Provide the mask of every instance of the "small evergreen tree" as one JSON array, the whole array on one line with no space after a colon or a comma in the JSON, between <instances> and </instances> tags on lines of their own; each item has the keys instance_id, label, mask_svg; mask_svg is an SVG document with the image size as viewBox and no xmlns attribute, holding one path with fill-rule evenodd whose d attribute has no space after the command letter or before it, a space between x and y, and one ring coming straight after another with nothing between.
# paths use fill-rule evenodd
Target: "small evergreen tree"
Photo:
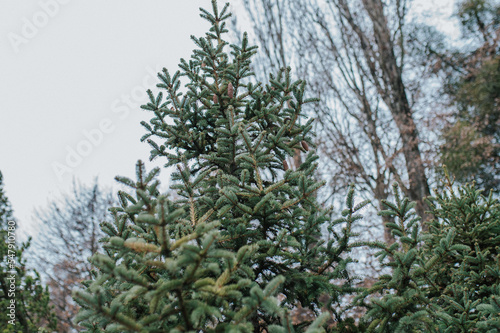
<instances>
[{"instance_id":1,"label":"small evergreen tree","mask_svg":"<svg viewBox=\"0 0 500 333\"><path fill-rule=\"evenodd\" d=\"M457 249L457 251L451 251L434 265L433 275L434 287L430 289L430 296L441 308L438 314L441 319L440 328L442 332L497 332L500 328L500 296L499 292L500 282L500 202L493 198L492 191L486 198L472 185L467 185L455 190L449 176L446 183L446 191L438 192L431 202L431 207L436 218L431 225L427 243L428 251L433 254L428 261L432 261L442 253L438 244L450 244L449 249Z\"/></svg>"},{"instance_id":2,"label":"small evergreen tree","mask_svg":"<svg viewBox=\"0 0 500 333\"><path fill-rule=\"evenodd\" d=\"M121 206L113 209L114 223L102 223L106 236L103 240L104 252L91 257L96 269L94 279L85 283L86 289L75 291L74 296L83 309L77 319L90 332L178 332L189 331L272 332L318 331L321 324L332 317L338 328L345 326L341 297L355 291L347 267L352 260L348 254L355 245L349 242L352 224L360 217L356 214L366 203L354 205L352 190L343 219L331 221L331 213L316 201L315 192L322 184L314 180L317 156L312 150L312 119L307 121L302 113L303 105L316 100L305 98L305 82L292 80L289 67L282 69L265 85L251 82L250 62L256 48L249 46L245 34L240 45L231 45L229 55L224 37L228 4L220 12L214 0L211 13L201 8L201 16L210 22L211 27L205 38L192 38L197 47L189 61L181 60L179 71L172 75L165 69L159 75L161 82L157 86L168 94L164 101L162 91L156 96L149 90L150 102L142 107L154 114L149 123L142 122L148 133L143 137L152 147L151 158L166 158L166 167L176 165L172 188L179 198L173 201L158 192L158 168L147 173L141 161L137 165L137 181L117 176L118 181L130 187L135 193L119 192ZM304 322L292 321L289 311L300 305L307 308L315 315ZM292 170L286 160L297 152L305 154L304 161L297 170ZM322 226L329 230L328 241L320 239ZM187 78L186 91L181 91L181 78Z\"/></svg>"},{"instance_id":3,"label":"small evergreen tree","mask_svg":"<svg viewBox=\"0 0 500 333\"><path fill-rule=\"evenodd\" d=\"M3 188L3 177L0 171L0 291L0 307L2 315L0 323L0 332L4 333L11 332L35 332L42 328L54 329L56 325L55 317L49 304L49 295L48 288L43 286L38 272L26 269L26 260L23 253L29 248L31 239L19 246L16 242L16 221L13 216L12 208Z\"/></svg>"},{"instance_id":4,"label":"small evergreen tree","mask_svg":"<svg viewBox=\"0 0 500 333\"><path fill-rule=\"evenodd\" d=\"M202 9L201 16L210 22L211 28L204 38L192 38L197 47L189 61L181 60L180 70L172 75L165 69L159 75L161 92L156 95L148 91L150 101L142 107L153 114L151 121L142 123L147 132L142 139L151 145L151 158L161 158L176 169L172 176L175 200L159 192L158 167L147 173L143 163L138 161L135 180L117 176L118 181L131 189L118 192L120 206L111 209L114 221L100 224L106 236L102 240L103 250L90 259L95 268L92 279L84 282L84 289L74 291L74 298L82 307L76 320L90 332L490 332L498 330L499 288L499 203L491 197L485 199L471 185L455 191L450 183L430 201L434 217L429 232L421 232L420 218L414 212L415 204L400 196L398 187L394 186L395 203L382 201L388 209L379 213L394 221L387 224L396 240L390 244L379 242L357 243L352 241L352 225L362 217L358 213L368 202L355 203L353 187L349 192L341 219L333 220L331 210L324 209L316 199L315 192L322 184L314 180L317 156L312 149L312 120L306 120L302 113L303 105L315 100L305 98L305 82L292 80L289 67L282 69L265 84L252 82L251 59L256 50L249 45L245 34L240 45L228 45L224 40L228 4L220 12L214 0L212 13ZM362 245L379 248L378 258L390 271L368 289L353 288L354 277L349 272L351 249ZM306 307L314 315L302 321L294 320L290 313L298 306ZM358 322L348 316L353 306L366 307L366 315ZM303 163L293 170L286 161L297 153L304 154ZM352 294L358 295L354 304L344 304L343 299ZM181 79L187 79L184 91Z\"/></svg>"},{"instance_id":5,"label":"small evergreen tree","mask_svg":"<svg viewBox=\"0 0 500 333\"><path fill-rule=\"evenodd\" d=\"M398 186L394 186L396 203L384 202L388 209L379 213L396 217L396 223L389 225L396 239L395 243L391 245L375 242L367 244L382 250L378 253L381 261L390 258L383 263L393 269L391 274L381 276L371 289L365 291L358 299L364 300L365 296L372 295L371 301L360 302L369 309L363 320L369 327L369 331L380 332L497 332L500 327L500 296L498 292L500 284L500 203L490 195L486 198L470 184L455 190L449 176L445 183L445 189L428 200L435 218L430 224L429 233L421 233L417 223L419 219L412 210L415 205L399 195Z\"/></svg>"},{"instance_id":6,"label":"small evergreen tree","mask_svg":"<svg viewBox=\"0 0 500 333\"><path fill-rule=\"evenodd\" d=\"M414 210L415 204L400 195L398 185L394 184L393 189L396 202L382 201L387 208L379 214L394 217L394 222L387 225L390 229L395 239L395 243L389 244L375 241L366 244L371 247L381 249L376 255L382 264L390 269L390 274L385 274L379 277L376 283L369 289L360 295L359 300L369 295L376 295L368 302L360 303L369 309L363 319L367 326L369 331L378 332L423 332L430 331L431 323L426 312L427 296L423 283L421 268L425 263L418 248L422 242L419 225L420 217L416 216Z\"/></svg>"}]
</instances>

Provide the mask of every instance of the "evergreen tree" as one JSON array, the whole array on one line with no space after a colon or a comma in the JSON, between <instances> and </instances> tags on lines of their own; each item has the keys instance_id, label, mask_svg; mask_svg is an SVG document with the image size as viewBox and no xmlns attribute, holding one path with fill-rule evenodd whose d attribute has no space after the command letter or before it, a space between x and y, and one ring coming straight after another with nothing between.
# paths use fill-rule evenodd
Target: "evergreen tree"
<instances>
[{"instance_id":1,"label":"evergreen tree","mask_svg":"<svg viewBox=\"0 0 500 333\"><path fill-rule=\"evenodd\" d=\"M148 91L150 101L142 108L154 114L149 122L141 122L147 132L142 139L151 145L151 159L165 159L165 167L175 166L171 188L175 193L174 200L159 191L159 168L147 172L143 163L138 161L135 180L120 176L115 178L131 190L118 192L120 205L110 209L114 222L103 222L102 250L89 259L95 268L83 289L74 291L74 299L83 307L75 320L89 332L428 332L493 332L498 330L499 289L500 205L492 196L485 198L472 185L455 190L449 179L444 190L428 202L435 220L428 223L429 231L424 233L415 209L417 204L400 195L398 186L394 186L395 202L381 201L387 209L379 214L389 217L387 225L395 242L352 242L352 225L362 218L359 212L368 202L355 203L353 186L349 190L341 219L334 220L332 211L318 203L315 193L322 184L313 180L318 158L312 148L312 119L306 120L302 113L304 105L315 100L304 98L305 82L291 80L289 68L283 68L265 84L252 82L251 58L256 52L244 36L240 45L228 45L224 40L228 4L220 11L212 0L212 13L201 9L201 16L210 22L211 28L204 38L193 38L196 47L190 61L181 60L180 70L172 75L165 69L159 74L158 95ZM350 251L357 246L377 247L380 262L392 272L383 276L369 289L354 288L355 277L350 274ZM313 315L305 320L295 320L291 314L297 306L307 308ZM357 322L348 313L354 307L366 308L366 315ZM299 152L304 162L293 169L287 161ZM358 295L353 304L345 304L346 296Z\"/></svg>"},{"instance_id":2,"label":"evergreen tree","mask_svg":"<svg viewBox=\"0 0 500 333\"><path fill-rule=\"evenodd\" d=\"M401 198L397 186L394 187L396 203L384 202L388 209L380 213L396 216L395 223L389 225L396 239L395 243L391 245L375 242L367 244L382 249L378 254L381 261L387 258L392 259L384 261L385 265L392 268L392 274L381 276L371 289L364 292L359 298L369 310L363 320L371 332L497 332L500 327L500 296L498 292L500 284L500 268L498 264L500 257L500 203L490 195L486 198L470 184L455 190L449 177L445 183L445 190L436 193L429 203L436 218L430 223L429 233L421 233L416 223L419 219L412 210L414 203L410 203L407 198ZM373 297L367 302L365 297L369 295Z\"/></svg>"},{"instance_id":3,"label":"evergreen tree","mask_svg":"<svg viewBox=\"0 0 500 333\"><path fill-rule=\"evenodd\" d=\"M368 311L363 319L368 327L368 331L379 332L429 332L433 321L429 321L425 306L427 302L425 288L422 287L422 274L420 269L424 265L425 261L419 252L419 246L422 242L419 225L420 217L416 216L414 210L415 204L400 195L398 186L394 184L393 189L396 202L382 201L388 210L381 211L380 215L395 217L394 222L387 225L390 229L395 239L393 245L381 242L368 242L368 246L381 249L376 255L384 266L391 268L390 273L380 276L375 284L358 297L362 300L361 304L367 307ZM362 299L369 295L377 295L368 302Z\"/></svg>"},{"instance_id":4,"label":"evergreen tree","mask_svg":"<svg viewBox=\"0 0 500 333\"><path fill-rule=\"evenodd\" d=\"M4 333L11 332L35 332L42 328L54 329L56 325L55 317L49 304L49 295L48 288L43 286L38 272L26 269L26 260L23 253L30 247L30 238L26 243L16 244L16 221L13 216L12 208L3 188L3 177L0 171L0 295L0 305L2 316L0 323L0 332Z\"/></svg>"},{"instance_id":5,"label":"evergreen tree","mask_svg":"<svg viewBox=\"0 0 500 333\"><path fill-rule=\"evenodd\" d=\"M431 207L436 218L431 225L430 233L427 242L427 248L431 254L429 262L437 261L432 275L433 286L430 290L430 296L442 308L438 313L441 319L440 328L442 332L497 332L500 328L500 315L498 311L500 304L500 296L499 292L500 282L500 202L493 198L492 191L487 198L471 185L466 185L458 189L453 189L453 182L448 178L445 191L438 192L432 200ZM446 256L442 256L442 243L450 250ZM440 260L436 261L437 256L441 256Z\"/></svg>"},{"instance_id":6,"label":"evergreen tree","mask_svg":"<svg viewBox=\"0 0 500 333\"><path fill-rule=\"evenodd\" d=\"M252 83L251 58L257 49L249 45L245 34L240 45L228 45L225 39L228 4L220 12L213 0L211 13L201 8L201 17L209 21L212 26L204 38L192 38L197 47L189 61L181 60L179 71L172 75L165 69L159 75L161 82L156 86L166 92L166 98L148 91L150 102L142 107L155 115L150 121L141 123L147 131L143 138L152 146L151 158L166 158L166 166L176 166L172 187L178 198L173 201L158 192L158 168L147 173L142 162L137 163L137 181L117 176L118 181L130 187L134 193L119 192L120 207L113 208L114 222L101 224L106 236L103 240L104 252L94 255L91 260L96 269L93 279L85 282L86 289L76 291L73 296L82 307L77 319L90 332L206 332L271 332L321 331L320 325L332 317L338 330L352 322L344 322L342 296L356 291L347 269L352 260L348 252L358 244L350 243L352 224L361 217L356 213L368 203L354 205L353 190L348 196L348 207L341 218L332 222L330 210L325 210L316 200L315 193L322 184L314 180L317 156L312 149L312 119L307 120L302 113L303 105L316 100L304 98L305 82L291 80L289 67L270 77L269 84ZM301 304L314 313L313 319L293 323L289 312ZM303 162L295 171L289 167L288 159L297 153L305 154ZM327 241L320 239L322 228L329 230ZM185 93L181 88L183 78L187 79Z\"/></svg>"}]
</instances>

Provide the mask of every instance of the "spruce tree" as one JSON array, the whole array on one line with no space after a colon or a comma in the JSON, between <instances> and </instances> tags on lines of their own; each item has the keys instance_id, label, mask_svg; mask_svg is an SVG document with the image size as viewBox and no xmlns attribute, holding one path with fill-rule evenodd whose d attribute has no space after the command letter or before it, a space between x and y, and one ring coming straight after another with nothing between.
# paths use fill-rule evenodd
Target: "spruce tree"
<instances>
[{"instance_id":1,"label":"spruce tree","mask_svg":"<svg viewBox=\"0 0 500 333\"><path fill-rule=\"evenodd\" d=\"M251 57L257 52L244 35L239 45L229 45L225 40L228 4L220 10L212 0L212 13L201 8L201 16L212 25L204 38L192 37L196 47L190 60L181 60L178 71L172 74L166 69L159 73L158 95L148 90L149 102L141 108L153 115L149 122L141 122L147 133L141 138L151 146L151 159L162 159L167 167L174 167L170 195L159 192L159 167L148 172L142 162L137 163L135 180L124 177L115 178L130 189L117 193L121 205L110 209L114 222L102 222L101 227L106 236L101 240L103 250L89 258L95 271L73 296L82 308L75 320L89 332L468 332L494 332L498 330L500 221L498 200L483 197L472 185L455 190L451 181L428 202L434 220L428 224L429 232L424 232L415 210L416 204L401 196L398 187L394 185L394 202L383 200L386 210L379 212L393 222L387 224L395 240L389 244L381 242L353 242L352 225L362 218L359 212L368 202L355 203L353 186L349 189L341 219L333 219L334 213L318 202L315 193L322 186L314 178L318 157L313 148L312 120L303 115L304 105L317 100L305 98L305 81L292 79L290 68L283 68L265 83L256 82L251 69ZM351 250L359 245L379 248L378 257L391 273L382 275L370 289L353 288L356 278L350 274ZM307 308L313 314L300 322L292 315L297 307ZM366 314L358 321L348 315L353 307L366 308ZM301 153L303 163L294 170L288 160ZM358 295L353 304L346 304L347 296Z\"/></svg>"},{"instance_id":2,"label":"spruce tree","mask_svg":"<svg viewBox=\"0 0 500 333\"><path fill-rule=\"evenodd\" d=\"M430 296L441 308L438 314L441 320L439 326L442 332L498 332L500 328L500 258L500 202L494 198L492 192L486 197L472 185L468 184L457 189L453 189L453 182L448 178L445 184L447 190L436 193L435 197L431 198L431 206L436 218L431 225L428 241L428 248L434 253L429 262L441 254L436 244L451 243L450 249L460 247L464 250L450 251L441 261L436 261L433 278L434 284L430 291Z\"/></svg>"},{"instance_id":3,"label":"spruce tree","mask_svg":"<svg viewBox=\"0 0 500 333\"><path fill-rule=\"evenodd\" d=\"M101 224L106 236L102 241L104 250L90 259L96 269L93 279L85 282L85 289L75 291L74 296L82 308L76 320L90 332L262 332L322 331L321 325L332 317L338 330L353 321L344 322L342 297L355 291L348 270L350 249L358 245L350 242L352 224L361 217L357 213L366 203L354 204L353 189L348 196L348 206L341 219L333 220L331 210L324 209L314 194L323 185L314 180L318 157L313 149L312 121L303 114L304 105L317 100L305 97L305 81L292 79L290 68L284 68L270 78L267 84L253 82L250 59L256 52L244 35L240 45L228 45L225 39L228 3L220 10L212 0L212 13L201 8L201 16L212 25L204 38L192 37L196 47L190 60L181 60L178 71L172 75L165 69L158 75L160 92L156 95L148 91L150 101L142 107L154 116L149 122L141 122L147 132L142 139L151 145L151 159L165 159L165 167L176 166L172 176L175 201L158 191L158 169L147 172L142 161L137 164L136 180L117 176L118 181L130 188L132 192L119 191L120 207L111 208L115 222ZM301 304L313 313L312 318L301 322L293 321L289 312ZM286 161L297 153L304 154L303 163L294 171ZM326 241L320 237L322 228L329 231Z\"/></svg>"},{"instance_id":4,"label":"spruce tree","mask_svg":"<svg viewBox=\"0 0 500 333\"><path fill-rule=\"evenodd\" d=\"M432 323L426 310L427 294L423 284L423 279L421 269L425 262L418 247L422 245L421 231L419 223L420 219L414 211L415 203L400 195L398 184L393 184L393 190L395 202L384 200L383 204L387 209L378 213L382 215L394 217L394 222L387 224L396 242L389 244L377 241L365 243L369 246L380 250L376 255L382 264L390 269L388 274L381 275L372 287L366 290L358 296L358 301L361 300L360 304L366 307L368 311L363 319L370 332L424 332L431 331ZM368 301L364 300L368 295L372 296Z\"/></svg>"},{"instance_id":5,"label":"spruce tree","mask_svg":"<svg viewBox=\"0 0 500 333\"><path fill-rule=\"evenodd\" d=\"M359 304L367 307L368 311L363 320L371 332L497 332L500 328L500 297L499 293L500 283L500 202L491 195L484 197L472 184L455 189L451 180L448 176L444 183L444 190L436 191L436 195L428 200L434 218L430 223L429 232L422 233L417 223L419 219L413 210L415 204L399 195L398 185L394 185L395 203L384 201L387 210L379 213L395 217L395 222L389 225L396 240L391 246L380 242L372 242L366 244L380 249L378 255L383 264L391 268L391 274L382 275L374 285L358 297Z\"/></svg>"},{"instance_id":6,"label":"spruce tree","mask_svg":"<svg viewBox=\"0 0 500 333\"><path fill-rule=\"evenodd\" d=\"M31 239L19 245L16 241L16 223L11 206L3 187L3 177L0 171L0 288L0 307L2 315L0 322L0 332L4 333L11 332L27 332L45 331L45 329L55 329L56 325L55 317L49 304L49 295L48 288L44 287L37 271L25 268L27 261L24 256L25 251L29 248Z\"/></svg>"}]
</instances>

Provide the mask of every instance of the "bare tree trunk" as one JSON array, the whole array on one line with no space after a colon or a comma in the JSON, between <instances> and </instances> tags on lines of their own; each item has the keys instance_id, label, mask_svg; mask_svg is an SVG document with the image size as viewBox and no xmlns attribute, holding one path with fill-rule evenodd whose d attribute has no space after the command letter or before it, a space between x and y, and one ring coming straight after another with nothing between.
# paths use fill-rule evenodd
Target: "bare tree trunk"
<instances>
[{"instance_id":1,"label":"bare tree trunk","mask_svg":"<svg viewBox=\"0 0 500 333\"><path fill-rule=\"evenodd\" d=\"M94 254L100 248L99 239L104 235L100 228L100 223L109 220L108 213L108 208L113 206L115 202L112 193L101 189L96 180L94 184L89 186L74 185L72 195L66 195L59 201L54 201L46 208L37 212L36 218L43 228L39 238L35 244L40 270L48 276L48 284L51 289L51 304L55 306L55 313L57 317L59 331L69 331L79 328L72 321L79 310L79 306L71 300L72 289L84 280L91 278L92 267L87 258Z\"/></svg>"},{"instance_id":2,"label":"bare tree trunk","mask_svg":"<svg viewBox=\"0 0 500 333\"><path fill-rule=\"evenodd\" d=\"M319 148L336 171L327 174L332 188L347 188L352 182L369 193L368 197L376 200L379 208L383 208L382 200L389 198L392 182L397 181L405 195L417 203L416 212L426 220L427 207L424 198L430 194L425 166L419 146L421 142L412 107L403 75L409 52L405 49L407 34L405 29L407 8L405 0L394 0L384 3L380 0L292 0L284 1L257 0L241 0L252 23L256 37L266 56L260 60L260 67L269 68L293 65L296 75L307 80L313 87L315 97L320 95L321 101L313 111L319 123ZM388 229L384 227L385 239L389 244L395 240ZM414 90L423 84L418 79L410 83ZM384 226L391 220L384 216L380 221Z\"/></svg>"},{"instance_id":3,"label":"bare tree trunk","mask_svg":"<svg viewBox=\"0 0 500 333\"><path fill-rule=\"evenodd\" d=\"M405 159L409 182L409 188L405 191L409 198L417 203L416 210L419 215L425 220L427 216L426 211L428 208L424 200L430 193L424 166L419 147L420 140L415 122L410 108L402 78L402 69L397 63L392 39L392 35L388 28L386 17L384 14L382 2L379 0L363 0L363 3L371 19L376 43L377 41L380 68L383 73L383 84L376 85L380 94L389 108L398 127L403 145L403 152ZM372 76L378 76L373 65L370 66ZM359 27L353 26L354 31L359 31ZM361 34L360 39L366 39Z\"/></svg>"}]
</instances>

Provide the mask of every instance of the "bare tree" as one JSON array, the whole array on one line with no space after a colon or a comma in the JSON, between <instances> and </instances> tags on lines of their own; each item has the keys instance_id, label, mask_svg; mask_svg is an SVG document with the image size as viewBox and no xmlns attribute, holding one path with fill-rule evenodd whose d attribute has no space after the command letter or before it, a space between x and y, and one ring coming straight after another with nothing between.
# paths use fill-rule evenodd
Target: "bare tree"
<instances>
[{"instance_id":1,"label":"bare tree","mask_svg":"<svg viewBox=\"0 0 500 333\"><path fill-rule=\"evenodd\" d=\"M430 48L431 60L437 74L441 76L444 83L442 93L450 97L449 103L453 111L453 116L443 130L444 142L440 150L442 161L457 181L464 183L473 181L487 193L491 190L500 193L500 175L497 171L500 167L500 2L496 0L458 0L456 4L456 16L459 20L462 32L459 45L446 45L441 49Z\"/></svg>"},{"instance_id":2,"label":"bare tree","mask_svg":"<svg viewBox=\"0 0 500 333\"><path fill-rule=\"evenodd\" d=\"M422 151L423 139L419 131L425 115L416 113L424 108L418 104L429 68L418 57L418 48L408 44L415 27L408 18L408 2L404 0L240 0L253 26L253 34L266 56L260 61L263 68L291 66L297 69L296 75L307 80L321 100L310 114L318 119L320 135L317 140L329 167L324 172L329 179L332 191L342 193L350 183L355 183L382 208L381 201L388 198L392 181L399 181L406 196L417 203L416 209L420 216L427 218L425 198L430 194L425 155ZM385 227L384 240L391 242L393 237ZM383 217L384 226L390 219ZM284 55L294 55L288 58Z\"/></svg>"},{"instance_id":3,"label":"bare tree","mask_svg":"<svg viewBox=\"0 0 500 333\"><path fill-rule=\"evenodd\" d=\"M68 332L77 327L72 322L73 317L77 314L79 307L73 301L71 295L72 289L78 285L84 280L91 279L92 266L87 259L100 248L99 239L104 236L100 227L101 223L110 219L107 209L115 204L111 192L103 190L98 184L96 179L93 185L86 186L74 183L71 194L63 196L61 200L52 202L44 209L36 211L35 218L42 227L35 243L35 248L40 270L48 279L48 284L51 291L51 300L54 306L58 318L60 331Z\"/></svg>"}]
</instances>

